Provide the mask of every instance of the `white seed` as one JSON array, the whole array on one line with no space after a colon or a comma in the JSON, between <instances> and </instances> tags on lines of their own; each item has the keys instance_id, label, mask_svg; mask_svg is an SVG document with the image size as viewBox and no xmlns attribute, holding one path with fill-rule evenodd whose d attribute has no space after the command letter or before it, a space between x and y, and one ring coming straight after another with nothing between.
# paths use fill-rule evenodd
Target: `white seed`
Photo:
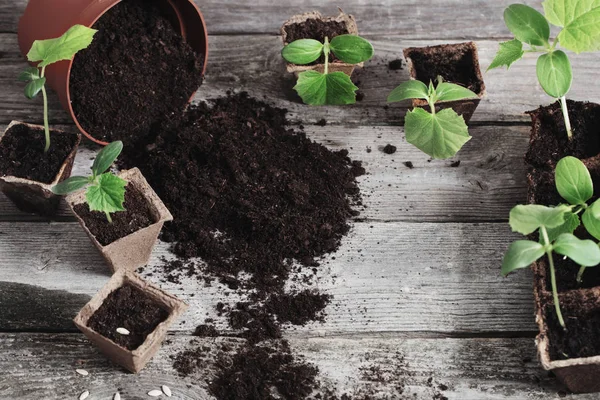
<instances>
[{"instance_id":1,"label":"white seed","mask_svg":"<svg viewBox=\"0 0 600 400\"><path fill-rule=\"evenodd\" d=\"M119 392L116 392L113 397L113 400L121 400L121 397Z\"/></svg>"},{"instance_id":2,"label":"white seed","mask_svg":"<svg viewBox=\"0 0 600 400\"><path fill-rule=\"evenodd\" d=\"M90 392L86 390L87 391L82 392L79 397L79 400L84 400L88 398L90 394Z\"/></svg>"},{"instance_id":3,"label":"white seed","mask_svg":"<svg viewBox=\"0 0 600 400\"><path fill-rule=\"evenodd\" d=\"M148 395L152 397L158 397L162 395L162 391L158 390L153 390L149 392L148 391Z\"/></svg>"},{"instance_id":4,"label":"white seed","mask_svg":"<svg viewBox=\"0 0 600 400\"><path fill-rule=\"evenodd\" d=\"M89 375L88 371L87 371L83 369L78 369L74 370L80 375L84 376L88 376Z\"/></svg>"},{"instance_id":5,"label":"white seed","mask_svg":"<svg viewBox=\"0 0 600 400\"><path fill-rule=\"evenodd\" d=\"M172 397L172 393L170 388L168 386L164 385L163 384L161 388L163 392L163 393L169 397Z\"/></svg>"},{"instance_id":6,"label":"white seed","mask_svg":"<svg viewBox=\"0 0 600 400\"><path fill-rule=\"evenodd\" d=\"M117 328L116 332L122 335L129 335L130 333L127 329L123 328L119 327L121 328Z\"/></svg>"}]
</instances>

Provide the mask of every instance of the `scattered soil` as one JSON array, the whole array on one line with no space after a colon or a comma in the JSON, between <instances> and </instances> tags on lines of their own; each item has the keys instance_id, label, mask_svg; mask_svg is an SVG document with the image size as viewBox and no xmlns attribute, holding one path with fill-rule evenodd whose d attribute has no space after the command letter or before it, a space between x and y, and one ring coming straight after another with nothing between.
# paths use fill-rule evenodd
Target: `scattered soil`
<instances>
[{"instance_id":1,"label":"scattered soil","mask_svg":"<svg viewBox=\"0 0 600 400\"><path fill-rule=\"evenodd\" d=\"M114 7L95 23L93 27L99 30L89 48L78 53L75 57L70 78L70 93L74 112L83 128L96 138L109 142L119 139L128 142L137 137L145 135L153 125L173 115L179 115L202 82L203 55L199 55L188 45L154 1L138 0L126 0Z\"/></svg>"},{"instance_id":2,"label":"scattered soil","mask_svg":"<svg viewBox=\"0 0 600 400\"><path fill-rule=\"evenodd\" d=\"M147 200L139 190L129 183L126 187L124 207L126 211L111 213L112 223L109 223L105 214L97 211L90 211L88 204L86 203L79 204L74 206L74 210L77 215L82 218L86 226L98 241L101 245L105 246L132 233L149 226L156 222L156 219L152 216L151 207Z\"/></svg>"},{"instance_id":3,"label":"scattered soil","mask_svg":"<svg viewBox=\"0 0 600 400\"><path fill-rule=\"evenodd\" d=\"M317 40L323 43L326 36L330 40L336 36L349 33L346 25L344 22L330 21L325 21L318 19L307 19L305 22L292 24L288 25L284 28L287 35L286 40L289 43L301 39L312 39Z\"/></svg>"},{"instance_id":4,"label":"scattered soil","mask_svg":"<svg viewBox=\"0 0 600 400\"><path fill-rule=\"evenodd\" d=\"M403 68L403 61L400 59L396 59L391 61L388 63L388 69L393 71L402 70Z\"/></svg>"},{"instance_id":5,"label":"scattered soil","mask_svg":"<svg viewBox=\"0 0 600 400\"><path fill-rule=\"evenodd\" d=\"M269 313L277 316L278 322L284 323L288 322L294 325L304 325L309 322L315 320L323 320L323 316L321 312L330 302L331 296L314 291L306 290L296 294L276 294L271 296L266 304L266 308Z\"/></svg>"},{"instance_id":6,"label":"scattered soil","mask_svg":"<svg viewBox=\"0 0 600 400\"><path fill-rule=\"evenodd\" d=\"M532 119L533 128L530 140L530 146L525 158L527 163L535 167L552 170L559 160L568 155L582 159L597 155L600 151L600 104L567 100L571 123L573 130L573 137L570 141L567 136L562 110L558 101L551 105L529 112Z\"/></svg>"},{"instance_id":7,"label":"scattered soil","mask_svg":"<svg viewBox=\"0 0 600 400\"><path fill-rule=\"evenodd\" d=\"M480 93L483 88L483 82L478 78L474 61L474 54L473 47L467 43L452 45L444 45L419 48L410 48L405 50L405 56L411 59L416 73L416 78L428 85L430 81L437 82L437 77L441 75L445 81L459 84L464 86L476 93Z\"/></svg>"},{"instance_id":8,"label":"scattered soil","mask_svg":"<svg viewBox=\"0 0 600 400\"><path fill-rule=\"evenodd\" d=\"M105 337L130 350L135 350L143 343L148 335L154 331L159 324L168 318L169 312L164 309L142 292L139 288L127 284L112 292L105 300L99 309L93 314L88 322L88 327ZM130 331L130 335L123 335L116 332L117 328L124 328Z\"/></svg>"},{"instance_id":9,"label":"scattered soil","mask_svg":"<svg viewBox=\"0 0 600 400\"><path fill-rule=\"evenodd\" d=\"M383 149L383 151L384 153L390 155L388 154L393 154L396 152L397 148L397 147L390 144L387 144Z\"/></svg>"},{"instance_id":10,"label":"scattered soil","mask_svg":"<svg viewBox=\"0 0 600 400\"><path fill-rule=\"evenodd\" d=\"M414 168L414 166L412 162L411 161L407 161L403 163L407 168L412 169Z\"/></svg>"},{"instance_id":11,"label":"scattered soil","mask_svg":"<svg viewBox=\"0 0 600 400\"><path fill-rule=\"evenodd\" d=\"M560 293L569 290L589 288L600 286L600 268L587 268L582 277L582 283L577 282L577 275L580 268L578 264L569 259L564 259L560 255L555 258L555 268L557 283L557 288ZM551 287L549 267L547 267L548 269L546 273L546 290L551 291Z\"/></svg>"},{"instance_id":12,"label":"scattered soil","mask_svg":"<svg viewBox=\"0 0 600 400\"><path fill-rule=\"evenodd\" d=\"M451 162L450 167L454 168L458 168L460 166L461 162L462 161L459 160Z\"/></svg>"},{"instance_id":13,"label":"scattered soil","mask_svg":"<svg viewBox=\"0 0 600 400\"><path fill-rule=\"evenodd\" d=\"M327 124L327 120L324 118L321 119L315 123L315 125L320 126L326 126Z\"/></svg>"},{"instance_id":14,"label":"scattered soil","mask_svg":"<svg viewBox=\"0 0 600 400\"><path fill-rule=\"evenodd\" d=\"M47 184L52 183L56 177L60 169L77 142L78 135L50 130L51 144L48 152L44 154L45 140L44 129L32 129L25 125L17 124L10 128L0 141L0 176L13 176Z\"/></svg>"}]
</instances>

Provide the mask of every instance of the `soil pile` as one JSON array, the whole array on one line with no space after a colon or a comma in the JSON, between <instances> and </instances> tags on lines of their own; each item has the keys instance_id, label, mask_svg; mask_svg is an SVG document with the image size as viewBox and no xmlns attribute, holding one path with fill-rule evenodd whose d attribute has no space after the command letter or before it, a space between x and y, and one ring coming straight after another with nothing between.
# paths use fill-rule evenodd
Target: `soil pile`
<instances>
[{"instance_id":1,"label":"soil pile","mask_svg":"<svg viewBox=\"0 0 600 400\"><path fill-rule=\"evenodd\" d=\"M203 55L197 55L185 41L155 1L139 0L125 0L110 10L93 25L98 31L90 47L76 55L70 77L70 91L73 110L83 128L96 138L109 142L119 139L128 141L133 137L145 135L154 124L172 115L179 115L202 82Z\"/></svg>"}]
</instances>

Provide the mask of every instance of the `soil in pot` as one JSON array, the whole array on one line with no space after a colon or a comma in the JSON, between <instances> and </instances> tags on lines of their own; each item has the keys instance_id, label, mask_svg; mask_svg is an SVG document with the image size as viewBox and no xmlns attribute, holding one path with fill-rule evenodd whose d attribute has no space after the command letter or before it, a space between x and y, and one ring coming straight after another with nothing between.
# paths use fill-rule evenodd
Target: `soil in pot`
<instances>
[{"instance_id":1,"label":"soil in pot","mask_svg":"<svg viewBox=\"0 0 600 400\"><path fill-rule=\"evenodd\" d=\"M573 129L573 137L569 140L565 127L564 119L560 104L558 101L553 104L530 112L534 126L539 128L534 130L530 139L530 145L525 158L527 163L538 168L553 168L559 160L566 156L573 156L580 159L588 158L600 154L600 105L592 103L567 100L571 124Z\"/></svg>"},{"instance_id":2,"label":"soil in pot","mask_svg":"<svg viewBox=\"0 0 600 400\"><path fill-rule=\"evenodd\" d=\"M105 246L157 222L152 214L149 202L135 186L131 185L126 186L124 207L127 211L112 213L111 216L113 223L109 223L104 213L90 210L87 203L78 204L73 207L78 216L82 218L86 226L100 244Z\"/></svg>"},{"instance_id":3,"label":"soil in pot","mask_svg":"<svg viewBox=\"0 0 600 400\"><path fill-rule=\"evenodd\" d=\"M474 55L473 48L467 44L445 48L441 46L435 46L423 48L413 48L407 55L411 60L417 77L415 78L428 85L430 81L437 82L438 75L443 77L444 81L459 84L466 87L476 93L482 92L482 83L478 76L474 62Z\"/></svg>"},{"instance_id":4,"label":"soil in pot","mask_svg":"<svg viewBox=\"0 0 600 400\"><path fill-rule=\"evenodd\" d=\"M580 267L579 265L569 259L564 259L560 256L555 256L555 268L557 283L557 288L559 292L563 292L571 290L590 288L600 286L600 268L594 267L587 268L582 276L582 283L577 282L577 277ZM551 287L549 266L546 266L546 279L545 286L547 291L551 292L552 288Z\"/></svg>"},{"instance_id":5,"label":"soil in pot","mask_svg":"<svg viewBox=\"0 0 600 400\"><path fill-rule=\"evenodd\" d=\"M168 318L169 312L164 309L140 289L130 284L126 284L112 292L104 301L100 307L90 318L88 322L88 327L125 348L132 351L138 348L145 341L147 336L154 331L159 324ZM117 332L117 328L126 328L129 332L128 336Z\"/></svg>"},{"instance_id":6,"label":"soil in pot","mask_svg":"<svg viewBox=\"0 0 600 400\"><path fill-rule=\"evenodd\" d=\"M203 55L196 54L153 1L139 0L125 0L110 10L92 26L99 30L89 48L78 53L74 60L70 78L70 93L73 109L78 121L85 130L97 139L108 142L118 140L130 142L147 133L152 125L175 114L179 115L202 82Z\"/></svg>"},{"instance_id":7,"label":"soil in pot","mask_svg":"<svg viewBox=\"0 0 600 400\"><path fill-rule=\"evenodd\" d=\"M56 177L65 161L75 146L78 138L76 134L55 131L51 131L51 145L48 152L44 154L45 140L44 129L35 129L23 124L16 124L7 131L0 143L0 176L13 176L47 184L52 183Z\"/></svg>"}]
</instances>

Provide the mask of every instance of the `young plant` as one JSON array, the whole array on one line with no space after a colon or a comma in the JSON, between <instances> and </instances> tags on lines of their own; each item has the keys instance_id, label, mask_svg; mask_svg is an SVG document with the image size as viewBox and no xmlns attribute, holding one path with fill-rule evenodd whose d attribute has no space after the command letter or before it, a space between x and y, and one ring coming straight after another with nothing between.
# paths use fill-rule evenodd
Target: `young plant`
<instances>
[{"instance_id":1,"label":"young plant","mask_svg":"<svg viewBox=\"0 0 600 400\"><path fill-rule=\"evenodd\" d=\"M45 144L44 152L48 151L50 147L50 135L48 119L48 103L45 85L46 81L45 72L47 66L59 61L72 59L77 52L86 48L90 45L97 30L92 29L81 25L75 25L58 38L34 41L27 57L30 62L38 62L37 67L28 67L25 71L21 72L18 78L20 81L27 82L24 92L26 97L29 99L35 98L41 90L43 96L44 112Z\"/></svg>"},{"instance_id":2,"label":"young plant","mask_svg":"<svg viewBox=\"0 0 600 400\"><path fill-rule=\"evenodd\" d=\"M111 213L125 210L123 206L124 200L126 181L115 175L107 171L120 154L123 148L123 143L120 141L116 141L103 148L98 154L92 166L92 175L88 177L78 176L71 177L53 187L52 192L58 195L65 195L74 192L87 186L86 195L86 201L91 211L97 211L104 212L110 224L112 222Z\"/></svg>"},{"instance_id":3,"label":"young plant","mask_svg":"<svg viewBox=\"0 0 600 400\"><path fill-rule=\"evenodd\" d=\"M509 68L511 64L522 58L525 53L542 53L538 59L536 68L538 80L544 91L550 96L560 101L568 137L572 138L572 129L568 112L566 97L572 85L573 76L570 61L566 53L556 48L559 43L564 48L576 53L600 50L600 0L547 0L542 3L544 8L545 16L529 6L518 4L511 5L504 11L504 19L507 27L514 35L516 39L506 42L500 43L500 48L488 70L503 66ZM550 24L563 28L554 41L550 44ZM523 43L530 45L528 49L523 49Z\"/></svg>"},{"instance_id":4,"label":"young plant","mask_svg":"<svg viewBox=\"0 0 600 400\"><path fill-rule=\"evenodd\" d=\"M370 59L375 52L370 42L358 36L347 34L334 37L330 42L326 36L323 43L313 39L303 39L297 40L285 46L282 51L283 58L288 62L299 65L309 64L317 60L324 54L324 73L310 70L299 73L297 84L294 88L300 96L305 104L314 105L337 105L354 104L356 100L356 92L358 88L352 82L349 76L340 71L329 72L329 60L331 52L341 61L348 64L357 64Z\"/></svg>"},{"instance_id":5,"label":"young plant","mask_svg":"<svg viewBox=\"0 0 600 400\"><path fill-rule=\"evenodd\" d=\"M422 81L414 80L404 82L390 93L387 102L397 102L409 99L423 99L428 102L431 112L427 112L424 108L416 108L406 114L405 121L405 128L406 140L434 159L445 159L454 156L471 137L468 132L468 128L463 117L458 115L453 109L449 108L436 112L435 103L442 101L454 101L472 98L476 98L477 94L466 88L456 84L444 82L440 75L436 88L431 81L427 87Z\"/></svg>"},{"instance_id":6,"label":"young plant","mask_svg":"<svg viewBox=\"0 0 600 400\"><path fill-rule=\"evenodd\" d=\"M556 314L561 326L566 329L559 302L553 253L569 258L581 266L576 278L580 283L584 269L600 264L600 246L591 240L581 240L572 234L582 223L587 232L600 241L600 199L589 205L588 204L594 193L592 180L589 171L579 159L572 157L564 157L557 165L555 175L556 187L561 197L569 203L553 207L539 205L518 205L511 210L509 222L513 231L527 236L538 230L540 241L518 240L511 244L502 262L502 275L505 276L518 269L525 268L544 256L548 257L551 283Z\"/></svg>"}]
</instances>

